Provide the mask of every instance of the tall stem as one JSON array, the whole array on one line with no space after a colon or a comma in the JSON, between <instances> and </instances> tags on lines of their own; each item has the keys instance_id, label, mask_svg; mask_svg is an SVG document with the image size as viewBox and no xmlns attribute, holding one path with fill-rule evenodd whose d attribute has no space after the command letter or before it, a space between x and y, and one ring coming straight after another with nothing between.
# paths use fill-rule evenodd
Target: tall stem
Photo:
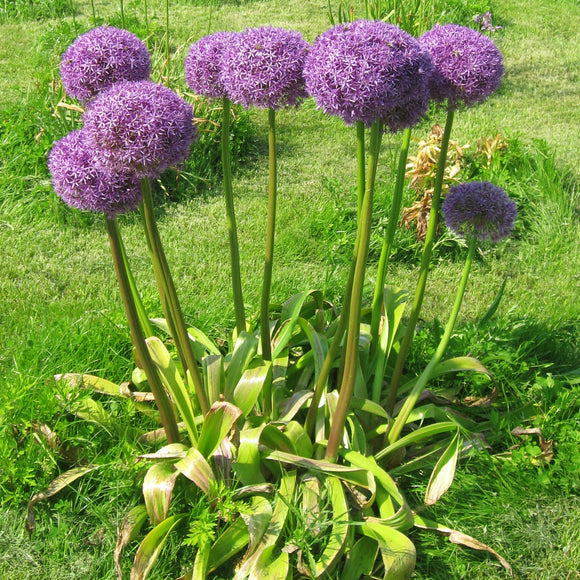
<instances>
[{"instance_id":1,"label":"tall stem","mask_svg":"<svg viewBox=\"0 0 580 580\"><path fill-rule=\"evenodd\" d=\"M91 0L91 4L93 21L93 26L97 27L96 19L96 15L94 3L94 0Z\"/></svg>"},{"instance_id":2,"label":"tall stem","mask_svg":"<svg viewBox=\"0 0 580 580\"><path fill-rule=\"evenodd\" d=\"M232 281L237 334L240 335L246 328L245 312L242 289L239 252L232 183L230 147L230 100L225 96L222 101L223 112L222 123L221 148L224 189L224 194L226 205L226 211L232 273Z\"/></svg>"},{"instance_id":3,"label":"tall stem","mask_svg":"<svg viewBox=\"0 0 580 580\"><path fill-rule=\"evenodd\" d=\"M330 430L326 452L326 459L335 461L342 435L354 388L358 364L358 355L360 328L360 317L362 305L362 297L367 256L370 237L374 185L381 139L381 123L377 120L372 124L368 159L369 168L366 178L366 186L358 228L356 255L354 257L356 264L350 303L346 348L346 359L339 397Z\"/></svg>"},{"instance_id":4,"label":"tall stem","mask_svg":"<svg viewBox=\"0 0 580 580\"><path fill-rule=\"evenodd\" d=\"M384 236L378 267L372 307L371 334L371 344L374 351L378 348L378 342L379 330L383 300L383 291L386 274L386 269L392 248L397 223L398 223L402 202L404 188L406 167L411 136L411 128L406 128L403 133L402 142L400 152L396 180L388 226Z\"/></svg>"},{"instance_id":5,"label":"tall stem","mask_svg":"<svg viewBox=\"0 0 580 580\"><path fill-rule=\"evenodd\" d=\"M169 0L166 0L165 4L166 10L166 22L165 55L167 76L166 77L166 83L169 87L170 75L170 56L169 33Z\"/></svg>"},{"instance_id":6,"label":"tall stem","mask_svg":"<svg viewBox=\"0 0 580 580\"><path fill-rule=\"evenodd\" d=\"M390 445L398 439L401 432L423 389L430 378L434 368L441 360L447 348L462 302L475 252L477 245L477 239L473 236L470 240L468 254L464 267L461 280L456 295L455 301L443 335L435 353L410 393L407 397L396 419L388 433L388 441Z\"/></svg>"},{"instance_id":7,"label":"tall stem","mask_svg":"<svg viewBox=\"0 0 580 580\"><path fill-rule=\"evenodd\" d=\"M448 147L454 115L454 108L448 105L447 117L439 155L438 164L428 223L420 269L419 277L413 304L393 373L386 405L386 410L391 413L396 401L396 397L403 369L414 335L415 329L419 316L424 296L432 252L437 226L439 209Z\"/></svg>"},{"instance_id":8,"label":"tall stem","mask_svg":"<svg viewBox=\"0 0 580 580\"><path fill-rule=\"evenodd\" d=\"M125 21L124 4L123 0L120 0L120 4L121 18L122 27L125 28Z\"/></svg>"},{"instance_id":9,"label":"tall stem","mask_svg":"<svg viewBox=\"0 0 580 580\"><path fill-rule=\"evenodd\" d=\"M356 150L357 154L357 216L360 217L365 191L365 124L361 121L356 121L357 148Z\"/></svg>"},{"instance_id":10,"label":"tall stem","mask_svg":"<svg viewBox=\"0 0 580 580\"><path fill-rule=\"evenodd\" d=\"M163 248L154 215L152 197L149 179L145 178L140 181L143 194L143 211L145 218L145 232L148 239L148 245L151 250L151 255L154 271L166 318L170 327L185 373L189 372L200 408L203 414L207 413L209 406L203 383L193 351L181 308Z\"/></svg>"},{"instance_id":11,"label":"tall stem","mask_svg":"<svg viewBox=\"0 0 580 580\"><path fill-rule=\"evenodd\" d=\"M269 306L271 286L273 263L275 228L277 183L277 169L276 148L275 125L275 112L272 108L268 110L269 131L268 135L269 151L269 188L266 245L262 291L261 300L261 314L260 319L261 329L262 349L264 360L271 360L272 356L269 322Z\"/></svg>"},{"instance_id":12,"label":"tall stem","mask_svg":"<svg viewBox=\"0 0 580 580\"><path fill-rule=\"evenodd\" d=\"M164 429L169 443L179 442L180 438L176 420L171 403L162 385L149 353L141 328L123 260L123 255L119 233L113 218L106 217L106 224L114 265L129 326L133 345L139 362L145 373L157 406Z\"/></svg>"}]
</instances>

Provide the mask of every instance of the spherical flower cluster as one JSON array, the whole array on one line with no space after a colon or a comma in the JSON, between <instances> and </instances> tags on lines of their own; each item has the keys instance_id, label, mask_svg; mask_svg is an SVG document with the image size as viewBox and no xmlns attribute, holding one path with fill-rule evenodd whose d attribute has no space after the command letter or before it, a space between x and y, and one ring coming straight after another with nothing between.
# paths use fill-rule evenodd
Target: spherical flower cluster
<instances>
[{"instance_id":1,"label":"spherical flower cluster","mask_svg":"<svg viewBox=\"0 0 580 580\"><path fill-rule=\"evenodd\" d=\"M317 105L329 114L340 116L348 125L360 120L368 126L378 119L383 119L386 125L393 131L416 123L425 112L429 101L429 79L432 69L430 56L411 35L396 26L379 21L359 20L349 24L341 24L330 29L317 38L308 56L304 72L307 91L315 98Z\"/></svg>"},{"instance_id":2,"label":"spherical flower cluster","mask_svg":"<svg viewBox=\"0 0 580 580\"><path fill-rule=\"evenodd\" d=\"M216 99L226 97L226 92L220 77L221 71L221 60L224 49L233 43L239 33L233 32L218 32L202 38L192 45L185 60L185 78L189 87L197 94Z\"/></svg>"},{"instance_id":3,"label":"spherical flower cluster","mask_svg":"<svg viewBox=\"0 0 580 580\"><path fill-rule=\"evenodd\" d=\"M444 200L442 211L447 227L462 237L475 237L482 241L489 240L493 242L497 242L509 236L513 227L517 212L516 204L509 198L503 189L488 182L470 182L452 187Z\"/></svg>"},{"instance_id":4,"label":"spherical flower cluster","mask_svg":"<svg viewBox=\"0 0 580 580\"><path fill-rule=\"evenodd\" d=\"M148 79L150 74L150 56L144 43L136 36L128 31L107 26L102 26L91 30L77 38L68 48L63 55L61 62L60 71L63 85L67 93L85 103L91 101L96 95L116 82L131 80L135 81Z\"/></svg>"},{"instance_id":5,"label":"spherical flower cluster","mask_svg":"<svg viewBox=\"0 0 580 580\"><path fill-rule=\"evenodd\" d=\"M167 168L186 159L196 132L193 122L193 108L169 88L147 81L117 83L94 100L84 116L85 129L89 145L96 151L95 160L99 169L116 173L134 174L138 177L157 177Z\"/></svg>"},{"instance_id":6,"label":"spherical flower cluster","mask_svg":"<svg viewBox=\"0 0 580 580\"><path fill-rule=\"evenodd\" d=\"M228 97L234 102L241 104L247 108L252 107L276 109L285 106L293 106L306 96L303 74L304 63L310 46L298 32L272 27L261 27L247 30L235 36L232 42L223 50L221 66L221 80Z\"/></svg>"},{"instance_id":7,"label":"spherical flower cluster","mask_svg":"<svg viewBox=\"0 0 580 580\"><path fill-rule=\"evenodd\" d=\"M485 99L498 89L504 70L501 52L490 38L470 28L452 24L442 26L436 25L433 29L425 33L418 41L430 52L435 70L431 80L431 91L434 99L440 101L447 99L452 108L460 102L470 106Z\"/></svg>"},{"instance_id":8,"label":"spherical flower cluster","mask_svg":"<svg viewBox=\"0 0 580 580\"><path fill-rule=\"evenodd\" d=\"M136 209L141 200L141 192L139 180L133 176L126 176L100 171L95 167L92 150L87 146L84 131L72 131L62 139L55 143L50 153L48 163L54 189L64 202L73 207L81 210L95 212L102 212L111 217L124 212Z\"/></svg>"}]
</instances>

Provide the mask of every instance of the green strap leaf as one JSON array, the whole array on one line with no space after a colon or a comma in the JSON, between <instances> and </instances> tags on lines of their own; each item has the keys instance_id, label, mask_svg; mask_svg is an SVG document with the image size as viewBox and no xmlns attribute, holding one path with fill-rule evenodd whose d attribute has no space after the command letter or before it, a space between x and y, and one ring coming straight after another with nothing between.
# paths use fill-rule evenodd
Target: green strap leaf
<instances>
[{"instance_id":1,"label":"green strap leaf","mask_svg":"<svg viewBox=\"0 0 580 580\"><path fill-rule=\"evenodd\" d=\"M232 466L235 473L239 480L245 485L259 484L266 481L261 471L261 456L259 450L259 443L262 431L265 425L260 426L252 429L243 429L240 434L240 441L236 460Z\"/></svg>"},{"instance_id":2,"label":"green strap leaf","mask_svg":"<svg viewBox=\"0 0 580 580\"><path fill-rule=\"evenodd\" d=\"M276 553L275 546L269 546L260 551L259 557L257 559L254 566L249 575L248 580L287 580L289 569L289 555L284 552L280 552Z\"/></svg>"},{"instance_id":3,"label":"green strap leaf","mask_svg":"<svg viewBox=\"0 0 580 580\"><path fill-rule=\"evenodd\" d=\"M148 337L146 341L151 358L153 362L160 374L163 382L170 393L178 409L180 415L185 425L192 444L197 444L197 430L195 424L195 414L189 391L186 387L185 383L168 351L162 341L156 337Z\"/></svg>"},{"instance_id":4,"label":"green strap leaf","mask_svg":"<svg viewBox=\"0 0 580 580\"><path fill-rule=\"evenodd\" d=\"M80 373L67 373L65 374L58 374L54 376L54 380L65 382L74 388L88 388L95 392L102 394L119 397L127 397L129 394L123 385L119 385L107 380L93 375Z\"/></svg>"},{"instance_id":5,"label":"green strap leaf","mask_svg":"<svg viewBox=\"0 0 580 580\"><path fill-rule=\"evenodd\" d=\"M246 558L253 554L263 537L271 521L273 513L271 504L266 498L259 496L254 496L252 499L251 511L245 514L241 514L241 517L245 523L249 536L249 542L247 551L245 556Z\"/></svg>"},{"instance_id":6,"label":"green strap leaf","mask_svg":"<svg viewBox=\"0 0 580 580\"><path fill-rule=\"evenodd\" d=\"M212 546L209 553L207 565L208 574L217 568L240 552L249 543L249 533L244 521L241 517L237 519L221 533Z\"/></svg>"},{"instance_id":7,"label":"green strap leaf","mask_svg":"<svg viewBox=\"0 0 580 580\"><path fill-rule=\"evenodd\" d=\"M313 451L313 446L311 440L302 424L296 421L290 421L286 426L285 433L292 443L296 451L296 454L303 457L312 457Z\"/></svg>"},{"instance_id":8,"label":"green strap leaf","mask_svg":"<svg viewBox=\"0 0 580 580\"><path fill-rule=\"evenodd\" d=\"M220 399L221 394L224 392L225 380L225 373L223 361L223 357L220 355L215 355L211 354L202 359L202 366L203 378L207 391L210 404L212 404Z\"/></svg>"},{"instance_id":9,"label":"green strap leaf","mask_svg":"<svg viewBox=\"0 0 580 580\"><path fill-rule=\"evenodd\" d=\"M461 441L459 429L437 463L431 475L425 495L425 503L427 506L434 505L450 487L453 481L461 447Z\"/></svg>"},{"instance_id":10,"label":"green strap leaf","mask_svg":"<svg viewBox=\"0 0 580 580\"><path fill-rule=\"evenodd\" d=\"M161 551L169 533L184 519L185 515L175 515L165 520L152 529L143 540L136 554L133 566L131 571L130 580L145 580Z\"/></svg>"},{"instance_id":11,"label":"green strap leaf","mask_svg":"<svg viewBox=\"0 0 580 580\"><path fill-rule=\"evenodd\" d=\"M123 580L123 573L120 559L123 550L139 533L143 525L147 519L147 511L145 505L138 505L130 510L128 514L123 519L120 525L116 544L114 552L114 561L117 579Z\"/></svg>"},{"instance_id":12,"label":"green strap leaf","mask_svg":"<svg viewBox=\"0 0 580 580\"><path fill-rule=\"evenodd\" d=\"M233 353L225 371L226 375L224 395L226 400L231 401L233 397L234 390L239 382L242 375L249 365L250 362L256 353L258 346L258 338L247 332L242 332L239 336L236 342Z\"/></svg>"},{"instance_id":13,"label":"green strap leaf","mask_svg":"<svg viewBox=\"0 0 580 580\"><path fill-rule=\"evenodd\" d=\"M242 413L240 409L228 402L223 401L214 403L206 415L203 424L197 447L200 453L208 460L231 430Z\"/></svg>"},{"instance_id":14,"label":"green strap leaf","mask_svg":"<svg viewBox=\"0 0 580 580\"><path fill-rule=\"evenodd\" d=\"M198 449L191 447L188 451L185 457L175 464L175 468L198 486L205 493L209 495L210 491L216 484L216 479L211 467L205 458Z\"/></svg>"},{"instance_id":15,"label":"green strap leaf","mask_svg":"<svg viewBox=\"0 0 580 580\"><path fill-rule=\"evenodd\" d=\"M170 463L166 462L157 463L150 467L144 478L143 491L147 512L152 525L155 526L166 519L175 482L179 473Z\"/></svg>"},{"instance_id":16,"label":"green strap leaf","mask_svg":"<svg viewBox=\"0 0 580 580\"><path fill-rule=\"evenodd\" d=\"M246 416L253 410L255 405L267 382L272 381L272 364L268 361L263 361L260 365L246 370L241 377L235 388L233 395L233 401L240 409L243 415Z\"/></svg>"},{"instance_id":17,"label":"green strap leaf","mask_svg":"<svg viewBox=\"0 0 580 580\"><path fill-rule=\"evenodd\" d=\"M377 540L385 568L383 580L406 580L415 568L416 556L416 550L414 545L409 538L399 531L393 528L373 519L369 518L365 522L361 528L364 535Z\"/></svg>"},{"instance_id":18,"label":"green strap leaf","mask_svg":"<svg viewBox=\"0 0 580 580\"><path fill-rule=\"evenodd\" d=\"M370 576L374 567L375 561L379 550L378 543L375 539L365 536L363 536L355 543L348 553L344 567L340 577L341 580L359 580L363 575Z\"/></svg>"}]
</instances>

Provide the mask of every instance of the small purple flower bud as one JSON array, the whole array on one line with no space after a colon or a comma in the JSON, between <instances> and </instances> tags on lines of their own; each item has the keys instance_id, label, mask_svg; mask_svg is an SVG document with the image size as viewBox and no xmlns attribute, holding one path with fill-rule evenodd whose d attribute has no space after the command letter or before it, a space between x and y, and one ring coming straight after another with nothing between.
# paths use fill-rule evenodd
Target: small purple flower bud
<instances>
[{"instance_id":1,"label":"small purple flower bud","mask_svg":"<svg viewBox=\"0 0 580 580\"><path fill-rule=\"evenodd\" d=\"M133 173L139 177L157 177L170 166L180 163L187 158L192 141L196 135L192 107L178 95L167 87L148 81L117 83L93 101L83 117L89 146L94 147L96 162L99 168L108 171L128 174Z\"/></svg>"},{"instance_id":2,"label":"small purple flower bud","mask_svg":"<svg viewBox=\"0 0 580 580\"><path fill-rule=\"evenodd\" d=\"M81 35L71 44L62 56L60 71L63 85L67 93L86 104L98 94L114 83L129 80L135 81L148 79L150 74L150 56L144 43L136 36L128 31L108 26L101 26Z\"/></svg>"},{"instance_id":3,"label":"small purple flower bud","mask_svg":"<svg viewBox=\"0 0 580 580\"><path fill-rule=\"evenodd\" d=\"M488 182L470 182L451 187L442 205L442 211L447 227L462 237L469 237L473 236L482 241L489 240L493 242L497 242L509 236L513 227L517 214L516 204L509 198L503 189Z\"/></svg>"},{"instance_id":4,"label":"small purple flower bud","mask_svg":"<svg viewBox=\"0 0 580 580\"><path fill-rule=\"evenodd\" d=\"M221 59L223 51L231 45L239 33L233 32L218 32L205 37L192 44L185 60L185 78L188 85L195 93L214 99L226 97L226 91L220 78L221 70Z\"/></svg>"},{"instance_id":5,"label":"small purple flower bud","mask_svg":"<svg viewBox=\"0 0 580 580\"><path fill-rule=\"evenodd\" d=\"M435 70L431 78L431 94L434 99L441 102L447 99L451 106L456 107L460 101L467 106L483 101L499 88L504 69L502 55L490 38L470 28L452 24L442 26L436 25L433 29L425 33L419 40L423 47L430 52Z\"/></svg>"},{"instance_id":6,"label":"small purple flower bud","mask_svg":"<svg viewBox=\"0 0 580 580\"><path fill-rule=\"evenodd\" d=\"M101 212L112 217L118 214L136 209L140 203L142 195L139 181L135 176L114 174L100 171L96 168L91 150L86 144L84 130L74 131L55 143L49 155L48 163L54 189L64 202L73 207L84 211Z\"/></svg>"},{"instance_id":7,"label":"small purple flower bud","mask_svg":"<svg viewBox=\"0 0 580 580\"><path fill-rule=\"evenodd\" d=\"M239 33L229 45L222 51L221 80L228 96L233 102L241 104L247 108L252 107L277 109L284 106L294 106L307 96L304 87L303 67L310 46L298 32L272 27L249 28L243 33Z\"/></svg>"},{"instance_id":8,"label":"small purple flower bud","mask_svg":"<svg viewBox=\"0 0 580 580\"><path fill-rule=\"evenodd\" d=\"M367 126L380 118L393 131L415 124L425 112L429 101L428 82L432 69L430 56L410 34L393 25L378 21L358 20L353 23L337 25L318 37L309 54L305 67L306 88L316 101L317 105L327 113L339 116L349 125L362 120Z\"/></svg>"}]
</instances>

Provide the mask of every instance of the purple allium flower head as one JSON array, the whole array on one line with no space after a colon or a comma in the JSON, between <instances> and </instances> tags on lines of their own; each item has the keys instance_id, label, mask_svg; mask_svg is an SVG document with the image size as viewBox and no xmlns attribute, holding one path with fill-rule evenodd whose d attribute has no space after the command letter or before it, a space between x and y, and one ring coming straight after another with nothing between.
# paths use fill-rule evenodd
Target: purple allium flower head
<instances>
[{"instance_id":1,"label":"purple allium flower head","mask_svg":"<svg viewBox=\"0 0 580 580\"><path fill-rule=\"evenodd\" d=\"M138 37L126 30L105 26L101 26L81 35L71 44L62 56L60 71L64 88L69 95L87 103L113 83L130 80L145 80L149 78L151 66L149 54L145 45Z\"/></svg>"},{"instance_id":2,"label":"purple allium flower head","mask_svg":"<svg viewBox=\"0 0 580 580\"><path fill-rule=\"evenodd\" d=\"M310 46L298 32L272 27L251 28L237 35L234 40L222 53L222 66L221 79L228 97L234 102L241 104L247 108L252 107L277 109L281 107L296 105L303 98L307 96L304 87L303 67Z\"/></svg>"},{"instance_id":3,"label":"purple allium flower head","mask_svg":"<svg viewBox=\"0 0 580 580\"><path fill-rule=\"evenodd\" d=\"M216 99L226 97L226 92L220 77L222 52L233 43L239 33L233 32L217 32L199 40L191 45L189 52L185 60L185 78L188 85L195 93Z\"/></svg>"},{"instance_id":4,"label":"purple allium flower head","mask_svg":"<svg viewBox=\"0 0 580 580\"><path fill-rule=\"evenodd\" d=\"M517 212L516 204L509 198L503 189L484 180L483 182L470 182L451 187L442 205L442 211L447 227L459 235L465 237L474 236L482 241L489 240L496 243L509 235L513 227Z\"/></svg>"},{"instance_id":5,"label":"purple allium flower head","mask_svg":"<svg viewBox=\"0 0 580 580\"><path fill-rule=\"evenodd\" d=\"M81 210L95 212L102 212L109 216L114 216L137 208L141 200L141 190L139 180L134 176L121 175L100 171L95 167L93 155L85 140L84 130L70 132L66 137L55 143L49 155L48 164L52 179L54 190L68 205Z\"/></svg>"},{"instance_id":6,"label":"purple allium flower head","mask_svg":"<svg viewBox=\"0 0 580 580\"><path fill-rule=\"evenodd\" d=\"M431 54L435 71L431 78L431 90L433 98L439 101L447 99L451 106L456 106L460 101L469 106L484 100L499 88L504 69L501 52L490 38L470 28L452 24L441 26L437 25L418 40Z\"/></svg>"},{"instance_id":7,"label":"purple allium flower head","mask_svg":"<svg viewBox=\"0 0 580 580\"><path fill-rule=\"evenodd\" d=\"M192 107L173 91L168 88L149 81L127 82L117 83L96 98L83 116L89 145L94 148L96 160L99 168L108 171L122 173L133 173L139 177L157 177L169 167L185 160L188 155L192 141L196 135Z\"/></svg>"},{"instance_id":8,"label":"purple allium flower head","mask_svg":"<svg viewBox=\"0 0 580 580\"><path fill-rule=\"evenodd\" d=\"M414 124L425 113L429 100L428 83L432 68L430 56L411 35L396 26L379 21L359 20L349 24L340 24L328 30L317 38L308 56L304 73L308 92L315 98L317 105L327 113L340 116L348 125L361 120L368 126L378 119L383 119L392 131Z\"/></svg>"}]
</instances>

